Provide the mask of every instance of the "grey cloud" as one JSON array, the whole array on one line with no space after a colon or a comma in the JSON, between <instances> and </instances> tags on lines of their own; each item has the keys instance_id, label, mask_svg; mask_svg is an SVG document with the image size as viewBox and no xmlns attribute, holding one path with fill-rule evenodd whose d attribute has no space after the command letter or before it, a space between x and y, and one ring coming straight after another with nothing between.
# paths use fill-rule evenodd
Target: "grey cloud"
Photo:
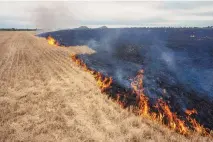
<instances>
[{"instance_id":1,"label":"grey cloud","mask_svg":"<svg viewBox=\"0 0 213 142\"><path fill-rule=\"evenodd\" d=\"M193 26L191 27L195 26L200 27L212 26L213 24L213 20L182 20L178 21L179 26L180 25L187 26Z\"/></svg>"},{"instance_id":2,"label":"grey cloud","mask_svg":"<svg viewBox=\"0 0 213 142\"><path fill-rule=\"evenodd\" d=\"M143 25L148 24L153 24L161 22L169 22L169 20L165 18L158 17L155 17L151 18L147 18L135 20L122 20L116 21L118 20L113 20L97 21L99 20L95 21L94 20L92 21L88 21L90 20L85 21L81 21L81 24L85 24L92 25L96 24L97 25L106 25L104 24L109 25L138 25L145 24Z\"/></svg>"},{"instance_id":3,"label":"grey cloud","mask_svg":"<svg viewBox=\"0 0 213 142\"><path fill-rule=\"evenodd\" d=\"M158 7L158 8L166 10L186 10L195 9L208 6L213 6L213 1L175 1L171 2L162 2Z\"/></svg>"},{"instance_id":4,"label":"grey cloud","mask_svg":"<svg viewBox=\"0 0 213 142\"><path fill-rule=\"evenodd\" d=\"M16 15L9 15L7 16L3 15L5 16L0 16L1 21L28 21L28 18Z\"/></svg>"},{"instance_id":5,"label":"grey cloud","mask_svg":"<svg viewBox=\"0 0 213 142\"><path fill-rule=\"evenodd\" d=\"M209 16L205 18L207 19L213 15L213 10L210 8L213 7L213 2L179 2L107 2L103 3L97 2L32 2L0 3L1 12L0 15L0 26L13 25L17 23L17 27L19 26L30 25L39 28L48 29L67 28L71 27L75 27L75 25L128 25L145 25L164 26L163 24L164 22L167 27L170 23L172 27L174 25L180 25L184 26L187 25L198 26L196 25L202 26L201 25L205 26L209 24L213 25L211 20L199 21L199 17ZM103 9L107 11L101 12L101 7L105 5L109 7L112 6L111 12L109 12L108 8ZM184 19L190 19L190 16L194 16L197 21L187 20L181 20L181 16ZM176 15L180 20L174 20ZM146 13L151 15L150 17L146 18L147 17ZM130 13L132 8L134 12ZM147 8L147 11L142 8ZM10 6L7 9L6 6Z\"/></svg>"},{"instance_id":6,"label":"grey cloud","mask_svg":"<svg viewBox=\"0 0 213 142\"><path fill-rule=\"evenodd\" d=\"M192 14L192 15L203 16L213 16L213 11L208 11L210 12L201 12L197 13L199 12L193 13Z\"/></svg>"}]
</instances>

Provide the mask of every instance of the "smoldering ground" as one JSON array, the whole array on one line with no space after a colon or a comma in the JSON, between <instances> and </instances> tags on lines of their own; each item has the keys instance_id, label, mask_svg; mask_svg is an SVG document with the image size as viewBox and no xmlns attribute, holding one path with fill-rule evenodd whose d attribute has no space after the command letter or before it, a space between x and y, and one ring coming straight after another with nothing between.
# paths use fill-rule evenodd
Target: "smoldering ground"
<instances>
[{"instance_id":1,"label":"smoldering ground","mask_svg":"<svg viewBox=\"0 0 213 142\"><path fill-rule=\"evenodd\" d=\"M213 67L209 66L212 59L211 56L206 55L208 52L208 47L203 47L201 51L196 52L200 47L191 48L197 44L190 46L186 45L191 41L183 39L180 47L176 47L178 43L176 37L172 39L169 37L174 34L181 34L172 29L166 33L163 28L161 29L146 29L130 28L122 29L118 28L116 29L95 29L83 30L61 31L52 33L56 38L61 39L62 43L67 46L72 45L87 45L96 51L96 54L82 56L86 62L99 71L115 77L119 83L125 86L130 86L125 82L131 82L127 79L130 77L134 77L138 70L143 69L145 70L145 84L156 91L158 87L154 87L158 78L172 85L178 85L182 84L188 90L194 90L202 94L206 94L211 97L211 92L212 88L211 82L208 81ZM199 65L194 62L198 60L202 61ZM159 96L157 94L151 93L155 96Z\"/></svg>"},{"instance_id":2,"label":"smoldering ground","mask_svg":"<svg viewBox=\"0 0 213 142\"><path fill-rule=\"evenodd\" d=\"M208 46L204 46L200 52L196 51L201 48L197 43L201 45L206 43L203 41L192 41L185 31L174 29L166 29L166 33L164 28L155 29L149 28L124 28L106 29L99 28L95 29L86 29L64 30L56 32L48 33L41 35L44 36L50 34L57 39L63 39L59 41L67 46L83 45L87 45L96 51L96 53L89 55L79 55L80 58L92 69L100 72L106 76L112 76L113 82L120 85L121 87L129 89L131 88L131 79L135 77L138 71L142 69L144 70L144 79L143 77L144 92L153 104L160 98L168 101L174 111L184 115L185 108L194 108L199 111L198 120L208 127L212 129L211 119L207 121L206 118L212 118L212 101L211 103L212 97L211 92L212 88L211 83L207 78L207 81L205 72L207 72L209 76L213 67L208 66L209 62L202 62L202 64L197 64L193 61L198 59L196 58L203 59L212 60L211 56L206 56L210 48ZM208 114L203 108L205 101L205 107L208 111ZM206 83L210 85L205 86Z\"/></svg>"}]
</instances>

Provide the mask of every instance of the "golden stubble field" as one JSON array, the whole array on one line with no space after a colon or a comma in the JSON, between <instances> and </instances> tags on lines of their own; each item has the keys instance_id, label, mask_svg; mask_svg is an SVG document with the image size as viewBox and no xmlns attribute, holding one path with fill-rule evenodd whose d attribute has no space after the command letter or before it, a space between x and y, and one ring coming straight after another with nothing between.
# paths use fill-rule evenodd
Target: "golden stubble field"
<instances>
[{"instance_id":1,"label":"golden stubble field","mask_svg":"<svg viewBox=\"0 0 213 142\"><path fill-rule=\"evenodd\" d=\"M137 117L125 110L101 93L96 84L95 80L91 75L84 71L71 61L70 56L71 53L93 53L88 47L73 47L65 48L52 46L48 44L46 40L35 36L33 32L0 32L0 141L88 141L141 141L211 141L211 139L198 136L185 137L174 132L161 125L152 122L145 118Z\"/></svg>"}]
</instances>

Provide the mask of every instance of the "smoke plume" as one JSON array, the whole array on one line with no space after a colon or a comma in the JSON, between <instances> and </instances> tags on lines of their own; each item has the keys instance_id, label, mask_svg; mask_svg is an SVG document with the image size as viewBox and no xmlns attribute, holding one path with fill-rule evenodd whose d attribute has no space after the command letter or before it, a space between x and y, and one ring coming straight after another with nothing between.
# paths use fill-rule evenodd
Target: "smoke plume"
<instances>
[{"instance_id":1,"label":"smoke plume","mask_svg":"<svg viewBox=\"0 0 213 142\"><path fill-rule=\"evenodd\" d=\"M35 22L36 27L43 32L51 31L60 29L64 29L69 28L76 23L76 22L69 8L66 3L62 2L46 2L48 3L43 3L34 9L32 17L34 22Z\"/></svg>"}]
</instances>

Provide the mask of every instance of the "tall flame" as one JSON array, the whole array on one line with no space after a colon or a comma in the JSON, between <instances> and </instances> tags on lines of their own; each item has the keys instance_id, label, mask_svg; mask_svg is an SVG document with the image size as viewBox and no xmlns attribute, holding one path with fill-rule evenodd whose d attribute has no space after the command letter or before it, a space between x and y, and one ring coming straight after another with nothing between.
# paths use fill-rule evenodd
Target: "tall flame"
<instances>
[{"instance_id":1,"label":"tall flame","mask_svg":"<svg viewBox=\"0 0 213 142\"><path fill-rule=\"evenodd\" d=\"M159 111L159 113L162 113L167 121L167 125L171 128L181 133L182 134L189 134L189 129L186 125L184 120L179 119L175 113L173 113L167 103L165 102L161 99L159 99L157 103L157 107Z\"/></svg>"},{"instance_id":2,"label":"tall flame","mask_svg":"<svg viewBox=\"0 0 213 142\"><path fill-rule=\"evenodd\" d=\"M142 70L141 69L138 73L138 74L134 79L131 84L132 88L133 88L133 92L136 93L137 97L138 99L139 97L139 107L140 109L139 114L142 115L148 115L149 113L149 105L148 98L144 95L143 90L144 92L143 85L143 75L144 71Z\"/></svg>"},{"instance_id":3,"label":"tall flame","mask_svg":"<svg viewBox=\"0 0 213 142\"><path fill-rule=\"evenodd\" d=\"M184 121L179 119L176 114L172 112L166 102L165 102L161 99L158 100L156 105L157 107L158 112L157 114L151 110L148 97L145 96L143 86L143 75L144 71L142 70L140 71L139 71L137 76L136 76L131 84L132 87L134 92L139 96L139 113L140 115L149 117L153 120L163 123L164 123L172 129L177 131L181 133L182 134L188 134L189 131L187 126L186 126ZM166 118L167 122L162 121Z\"/></svg>"}]
</instances>

